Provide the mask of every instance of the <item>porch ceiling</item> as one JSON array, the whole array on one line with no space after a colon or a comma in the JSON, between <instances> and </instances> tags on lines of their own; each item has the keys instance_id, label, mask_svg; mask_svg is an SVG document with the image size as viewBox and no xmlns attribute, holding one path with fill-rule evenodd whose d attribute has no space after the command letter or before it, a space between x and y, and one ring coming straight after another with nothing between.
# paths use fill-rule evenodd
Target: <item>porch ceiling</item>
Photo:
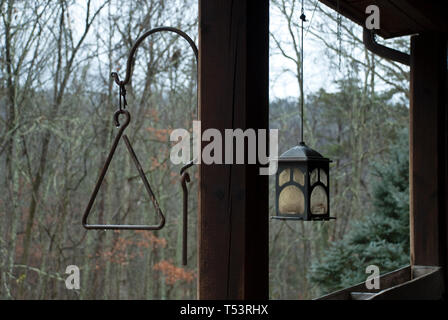
<instances>
[{"instance_id":1,"label":"porch ceiling","mask_svg":"<svg viewBox=\"0 0 448 320\"><path fill-rule=\"evenodd\" d=\"M420 33L426 31L437 31L448 32L448 1L441 1L435 0L431 1L413 0L339 0L339 12L344 16L362 26L364 26L367 15L365 12L366 6L374 4L380 8L380 29L378 34L384 38L390 38ZM318 0L337 11L338 5L338 0Z\"/></svg>"}]
</instances>

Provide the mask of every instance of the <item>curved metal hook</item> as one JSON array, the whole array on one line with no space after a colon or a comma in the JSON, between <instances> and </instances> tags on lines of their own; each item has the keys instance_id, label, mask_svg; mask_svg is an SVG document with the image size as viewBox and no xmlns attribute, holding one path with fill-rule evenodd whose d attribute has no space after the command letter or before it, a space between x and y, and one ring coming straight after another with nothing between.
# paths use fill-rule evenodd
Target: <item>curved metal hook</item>
<instances>
[{"instance_id":1,"label":"curved metal hook","mask_svg":"<svg viewBox=\"0 0 448 320\"><path fill-rule=\"evenodd\" d=\"M120 80L117 72L112 72L111 76L114 80L116 84L120 86L120 90L129 83L132 71L132 66L136 52L141 43L149 36L156 33L161 32L172 32L177 34L186 40L190 46L194 53L197 67L199 62L198 57L199 59L198 49L193 39L184 32L176 28L172 27L157 27L146 32L141 36L137 40L131 49L127 62L125 80ZM181 168L180 173L182 175L184 171L193 166L195 161L192 160ZM196 119L200 118L199 117L199 109L198 98L197 96L196 109Z\"/></svg>"},{"instance_id":2,"label":"curved metal hook","mask_svg":"<svg viewBox=\"0 0 448 320\"><path fill-rule=\"evenodd\" d=\"M172 27L157 27L146 32L141 36L137 40L131 49L130 53L128 57L126 68L126 74L124 80L120 80L118 75L116 72L112 72L111 75L117 85L123 87L129 83L132 71L132 66L134 59L135 54L138 48L143 41L149 36L156 33L161 32L169 32L176 33L187 41L194 53L196 61L197 66L199 61L198 49L193 39L184 32L176 28ZM196 118L198 118L198 103L197 101L196 112Z\"/></svg>"},{"instance_id":3,"label":"curved metal hook","mask_svg":"<svg viewBox=\"0 0 448 320\"><path fill-rule=\"evenodd\" d=\"M192 160L190 161L182 167L180 171L180 172L181 177L186 170L194 165L194 161L196 160Z\"/></svg>"},{"instance_id":4,"label":"curved metal hook","mask_svg":"<svg viewBox=\"0 0 448 320\"><path fill-rule=\"evenodd\" d=\"M134 58L134 56L138 48L143 41L145 39L149 36L156 33L161 32L172 32L177 34L184 38L187 41L194 52L197 63L198 61L198 50L193 40L184 32L176 28L170 27L158 27L148 31L139 37L131 49L127 62L127 66L125 79L121 81L115 79L118 85L126 85L130 81L132 65Z\"/></svg>"}]
</instances>

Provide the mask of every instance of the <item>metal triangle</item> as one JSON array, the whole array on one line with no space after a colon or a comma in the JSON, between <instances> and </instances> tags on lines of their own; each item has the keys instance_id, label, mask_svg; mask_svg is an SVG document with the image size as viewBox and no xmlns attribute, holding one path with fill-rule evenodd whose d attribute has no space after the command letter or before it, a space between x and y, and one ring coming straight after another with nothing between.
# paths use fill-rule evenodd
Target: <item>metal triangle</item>
<instances>
[{"instance_id":1,"label":"metal triangle","mask_svg":"<svg viewBox=\"0 0 448 320\"><path fill-rule=\"evenodd\" d=\"M130 113L126 110L121 109L115 112L114 116L115 124L119 127L119 131L114 141L112 146L94 189L83 215L82 222L83 227L87 229L114 230L159 230L163 228L165 224L165 218L156 199L144 172L128 138L127 135L123 134L130 121ZM111 161L114 155L119 142L122 137L137 169L150 199L152 202L160 219L159 225L125 225L103 224L88 224L87 220L90 212L108 169ZM124 123L121 126L117 118L123 114L126 118Z\"/></svg>"}]
</instances>

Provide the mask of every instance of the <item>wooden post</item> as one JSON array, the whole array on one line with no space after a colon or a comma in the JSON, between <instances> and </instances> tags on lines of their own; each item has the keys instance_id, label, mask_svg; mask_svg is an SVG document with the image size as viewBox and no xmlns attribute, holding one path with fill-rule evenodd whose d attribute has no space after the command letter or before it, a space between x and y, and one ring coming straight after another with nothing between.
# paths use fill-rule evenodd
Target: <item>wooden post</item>
<instances>
[{"instance_id":1,"label":"wooden post","mask_svg":"<svg viewBox=\"0 0 448 320\"><path fill-rule=\"evenodd\" d=\"M200 164L200 193L198 238L199 244L199 264L198 299L268 299L268 176L259 176L258 165L248 165ZM209 128L216 128L224 135L224 129L241 128L268 129L268 94L269 0L241 0L237 1L215 0L199 0L199 34L200 60L199 64L200 102L200 117L203 131Z\"/></svg>"},{"instance_id":2,"label":"wooden post","mask_svg":"<svg viewBox=\"0 0 448 320\"><path fill-rule=\"evenodd\" d=\"M411 264L416 265L442 266L446 276L447 242L447 204L448 194L447 183L448 145L447 130L448 126L447 109L447 34L425 33L411 37L411 93L410 116L410 205L411 239Z\"/></svg>"}]
</instances>

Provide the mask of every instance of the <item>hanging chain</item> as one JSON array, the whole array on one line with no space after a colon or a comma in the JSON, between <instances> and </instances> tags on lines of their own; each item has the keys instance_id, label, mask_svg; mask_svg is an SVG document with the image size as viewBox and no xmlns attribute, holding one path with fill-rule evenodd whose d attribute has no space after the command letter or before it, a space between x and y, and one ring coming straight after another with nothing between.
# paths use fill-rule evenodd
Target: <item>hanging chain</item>
<instances>
[{"instance_id":1,"label":"hanging chain","mask_svg":"<svg viewBox=\"0 0 448 320\"><path fill-rule=\"evenodd\" d=\"M119 89L119 110L126 109L127 104L126 95L126 89L124 84L120 84ZM123 104L122 102L123 100Z\"/></svg>"},{"instance_id":2,"label":"hanging chain","mask_svg":"<svg viewBox=\"0 0 448 320\"><path fill-rule=\"evenodd\" d=\"M342 47L342 38L341 34L342 24L342 17L340 13L340 4L339 0L337 0L337 29L338 49L338 67L340 72L341 67L341 63Z\"/></svg>"},{"instance_id":3,"label":"hanging chain","mask_svg":"<svg viewBox=\"0 0 448 320\"><path fill-rule=\"evenodd\" d=\"M304 56L304 22L306 22L306 16L304 12L304 0L302 0L301 17L300 15L301 23L301 56L300 77L300 92L301 96L300 100L301 118L301 141L299 142L304 142L304 92L303 88L304 76L303 68Z\"/></svg>"},{"instance_id":4,"label":"hanging chain","mask_svg":"<svg viewBox=\"0 0 448 320\"><path fill-rule=\"evenodd\" d=\"M112 71L111 76L119 87L119 111L122 111L124 108L125 110L127 105L126 94L126 90L125 85L127 84L123 81L121 81L117 73Z\"/></svg>"}]
</instances>

